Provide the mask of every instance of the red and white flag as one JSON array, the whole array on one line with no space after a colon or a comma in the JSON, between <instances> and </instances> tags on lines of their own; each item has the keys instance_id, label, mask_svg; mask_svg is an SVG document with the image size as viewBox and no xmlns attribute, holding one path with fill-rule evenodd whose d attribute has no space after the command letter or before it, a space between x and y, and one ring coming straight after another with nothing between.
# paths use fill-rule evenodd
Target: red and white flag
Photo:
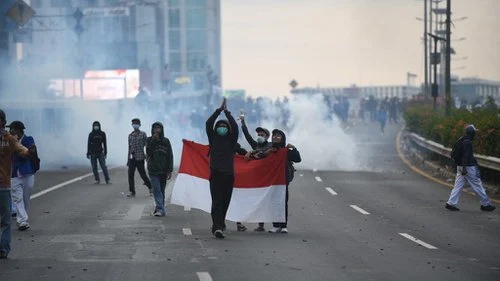
<instances>
[{"instance_id":1,"label":"red and white flag","mask_svg":"<svg viewBox=\"0 0 500 281\"><path fill-rule=\"evenodd\" d=\"M282 150L263 159L246 162L242 156L236 155L234 159L235 175L235 181L231 201L226 218L231 221L248 222L285 222L285 205L286 183L285 174L286 150ZM183 140L183 148L179 172L173 188L171 203L198 209L211 213L211 199L209 181L210 170L209 165L209 146Z\"/></svg>"}]
</instances>

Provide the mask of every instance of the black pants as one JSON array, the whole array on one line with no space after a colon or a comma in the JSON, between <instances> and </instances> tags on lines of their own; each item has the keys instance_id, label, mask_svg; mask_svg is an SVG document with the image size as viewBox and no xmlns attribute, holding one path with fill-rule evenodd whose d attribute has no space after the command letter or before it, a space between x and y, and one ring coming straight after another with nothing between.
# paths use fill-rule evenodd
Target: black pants
<instances>
[{"instance_id":1,"label":"black pants","mask_svg":"<svg viewBox=\"0 0 500 281\"><path fill-rule=\"evenodd\" d=\"M108 170L105 161L104 156L102 154L98 154L94 155L91 155L91 164L94 177L97 182L101 181L99 176L97 162L99 162L99 164L103 172L105 179L106 183L110 181Z\"/></svg>"},{"instance_id":2,"label":"black pants","mask_svg":"<svg viewBox=\"0 0 500 281\"><path fill-rule=\"evenodd\" d=\"M145 171L145 161L143 160L136 160L130 159L128 162L128 173L129 191L134 194L136 193L135 186L135 173L136 167L142 179L148 188L149 189L151 190L151 183Z\"/></svg>"},{"instance_id":3,"label":"black pants","mask_svg":"<svg viewBox=\"0 0 500 281\"><path fill-rule=\"evenodd\" d=\"M285 209L285 222L273 222L273 227L281 228L285 228L287 227L288 215L288 202L289 198L288 185L287 184L286 188Z\"/></svg>"},{"instance_id":4,"label":"black pants","mask_svg":"<svg viewBox=\"0 0 500 281\"><path fill-rule=\"evenodd\" d=\"M234 174L226 174L216 171L212 170L210 176L210 189L212 201L211 214L213 223L212 228L212 232L215 232L217 230L224 230L226 226L225 223L225 219L230 202L232 194L234 181Z\"/></svg>"}]
</instances>

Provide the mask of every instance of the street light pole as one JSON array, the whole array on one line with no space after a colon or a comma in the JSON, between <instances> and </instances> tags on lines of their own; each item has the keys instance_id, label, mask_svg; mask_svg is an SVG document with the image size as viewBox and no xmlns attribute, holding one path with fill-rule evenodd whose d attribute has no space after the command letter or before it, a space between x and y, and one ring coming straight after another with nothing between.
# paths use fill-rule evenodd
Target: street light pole
<instances>
[{"instance_id":1,"label":"street light pole","mask_svg":"<svg viewBox=\"0 0 500 281\"><path fill-rule=\"evenodd\" d=\"M446 32L447 33L446 40L447 38L446 45L446 57L445 61L446 65L445 80L445 112L446 116L450 116L451 104L451 39L451 0L447 0L447 9Z\"/></svg>"},{"instance_id":2,"label":"street light pole","mask_svg":"<svg viewBox=\"0 0 500 281\"><path fill-rule=\"evenodd\" d=\"M424 86L424 94L425 98L428 98L428 92L429 72L428 62L429 60L428 43L428 39L427 35L428 31L427 25L428 11L428 0L424 0L424 54L425 52L424 59L425 63L424 70L425 74L424 75L424 81L425 79Z\"/></svg>"}]
</instances>

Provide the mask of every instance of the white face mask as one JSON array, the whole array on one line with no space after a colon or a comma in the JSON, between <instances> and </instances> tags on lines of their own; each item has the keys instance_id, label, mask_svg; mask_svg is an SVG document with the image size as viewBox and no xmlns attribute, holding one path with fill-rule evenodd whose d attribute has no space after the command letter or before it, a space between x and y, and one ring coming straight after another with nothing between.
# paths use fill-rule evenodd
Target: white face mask
<instances>
[{"instance_id":1,"label":"white face mask","mask_svg":"<svg viewBox=\"0 0 500 281\"><path fill-rule=\"evenodd\" d=\"M132 127L135 129L139 129L140 127L140 125L138 124L132 124Z\"/></svg>"},{"instance_id":2,"label":"white face mask","mask_svg":"<svg viewBox=\"0 0 500 281\"><path fill-rule=\"evenodd\" d=\"M94 126L93 129L97 131L98 130L101 128L98 126Z\"/></svg>"},{"instance_id":3,"label":"white face mask","mask_svg":"<svg viewBox=\"0 0 500 281\"><path fill-rule=\"evenodd\" d=\"M266 140L264 137L260 136L258 136L256 140L259 144L261 144L265 142Z\"/></svg>"}]
</instances>

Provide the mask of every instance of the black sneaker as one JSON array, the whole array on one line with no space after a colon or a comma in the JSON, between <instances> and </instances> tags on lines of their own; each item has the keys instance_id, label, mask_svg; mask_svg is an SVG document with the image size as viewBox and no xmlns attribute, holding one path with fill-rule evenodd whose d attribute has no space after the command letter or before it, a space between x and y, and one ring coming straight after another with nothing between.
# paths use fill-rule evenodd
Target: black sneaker
<instances>
[{"instance_id":1,"label":"black sneaker","mask_svg":"<svg viewBox=\"0 0 500 281\"><path fill-rule=\"evenodd\" d=\"M496 208L495 206L489 205L485 206L481 205L480 209L483 211L490 212L495 210Z\"/></svg>"},{"instance_id":2,"label":"black sneaker","mask_svg":"<svg viewBox=\"0 0 500 281\"><path fill-rule=\"evenodd\" d=\"M216 230L214 233L215 237L219 239L224 239L225 237L224 232L223 234L222 230Z\"/></svg>"},{"instance_id":3,"label":"black sneaker","mask_svg":"<svg viewBox=\"0 0 500 281\"><path fill-rule=\"evenodd\" d=\"M131 193L127 194L127 197L134 197L137 195L134 193Z\"/></svg>"},{"instance_id":4,"label":"black sneaker","mask_svg":"<svg viewBox=\"0 0 500 281\"><path fill-rule=\"evenodd\" d=\"M256 232L264 232L265 230L264 226L260 226L260 224L258 227L253 230Z\"/></svg>"},{"instance_id":5,"label":"black sneaker","mask_svg":"<svg viewBox=\"0 0 500 281\"><path fill-rule=\"evenodd\" d=\"M447 203L445 206L445 208L451 211L459 211L460 209L455 206L453 206Z\"/></svg>"},{"instance_id":6,"label":"black sneaker","mask_svg":"<svg viewBox=\"0 0 500 281\"><path fill-rule=\"evenodd\" d=\"M100 183L99 179L98 181L97 179L94 184L97 185L101 184Z\"/></svg>"},{"instance_id":7,"label":"black sneaker","mask_svg":"<svg viewBox=\"0 0 500 281\"><path fill-rule=\"evenodd\" d=\"M112 184L109 179L108 181L107 179L106 184L108 185Z\"/></svg>"},{"instance_id":8,"label":"black sneaker","mask_svg":"<svg viewBox=\"0 0 500 281\"><path fill-rule=\"evenodd\" d=\"M245 225L241 224L237 224L237 231L239 232L243 232L247 230L247 227Z\"/></svg>"}]
</instances>

